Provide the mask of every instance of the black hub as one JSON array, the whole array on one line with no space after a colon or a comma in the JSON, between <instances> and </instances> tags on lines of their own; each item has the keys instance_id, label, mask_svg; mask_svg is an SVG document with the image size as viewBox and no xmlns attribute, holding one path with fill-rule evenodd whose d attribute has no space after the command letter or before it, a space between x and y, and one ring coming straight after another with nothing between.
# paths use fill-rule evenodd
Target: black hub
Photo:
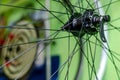
<instances>
[{"instance_id":1,"label":"black hub","mask_svg":"<svg viewBox=\"0 0 120 80\"><path fill-rule=\"evenodd\" d=\"M103 31L104 28L103 27L105 22L109 22L110 20L110 16L108 15L104 15L104 16L96 14L94 10L90 9L86 10L83 14L79 13L73 13L75 14L71 16L69 20L62 28L63 29L67 31L72 33L74 36L81 37L85 34L88 34L93 35L99 32L100 32L100 35L103 42L106 42L104 35L104 29Z\"/></svg>"}]
</instances>

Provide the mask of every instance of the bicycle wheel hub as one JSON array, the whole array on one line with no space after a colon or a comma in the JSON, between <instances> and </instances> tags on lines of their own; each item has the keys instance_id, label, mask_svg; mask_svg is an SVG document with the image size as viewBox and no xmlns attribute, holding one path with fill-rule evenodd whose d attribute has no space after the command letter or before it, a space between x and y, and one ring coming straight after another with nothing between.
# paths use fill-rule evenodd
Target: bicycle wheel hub
<instances>
[{"instance_id":1,"label":"bicycle wheel hub","mask_svg":"<svg viewBox=\"0 0 120 80\"><path fill-rule=\"evenodd\" d=\"M111 21L110 20L110 16L108 15L98 15L94 10L90 9L86 10L83 14L79 13L75 13L71 16L69 20L62 28L62 29L72 33L74 36L80 37L87 33L88 34L93 35L100 31L101 25L101 23L103 27L103 23Z\"/></svg>"}]
</instances>

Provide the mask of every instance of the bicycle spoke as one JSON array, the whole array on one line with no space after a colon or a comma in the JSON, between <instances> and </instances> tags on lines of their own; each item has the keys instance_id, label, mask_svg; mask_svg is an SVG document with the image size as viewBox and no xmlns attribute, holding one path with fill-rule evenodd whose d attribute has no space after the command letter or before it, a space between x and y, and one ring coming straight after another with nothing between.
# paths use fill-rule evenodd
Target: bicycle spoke
<instances>
[{"instance_id":1,"label":"bicycle spoke","mask_svg":"<svg viewBox=\"0 0 120 80\"><path fill-rule=\"evenodd\" d=\"M119 70L120 61L119 56L120 58L119 48L120 46L118 45L119 41L119 37L118 37L114 35L119 35L120 31L119 22L120 17L119 16L119 11L115 11L116 8L119 7L120 0L106 0L108 1L100 0L92 0L94 1L88 0L51 0L49 1L50 5L48 9L47 5L46 7L47 1L46 1L34 0L36 1L31 1L21 5L21 2L20 4L16 2L18 4L16 4L11 1L1 1L0 5L1 9L0 16L1 20L0 21L0 32L4 34L3 36L1 33L0 37L1 61L0 68L8 78L18 80L21 78L24 78L24 74L22 75L26 69L28 72L28 77L30 69L27 70L27 68L31 67L33 62L37 59L44 54L43 58L47 60L48 59L45 55L47 48L47 47L51 47L51 51L48 52L52 53L49 56L56 54L60 56L60 66L54 72L50 73L50 79L48 76L47 79L49 80L53 79L56 74L59 75L54 79L59 80L61 79L66 80L94 80L110 79L112 74L111 75L111 70L112 70L115 77L115 79L120 79L120 68ZM13 67L9 67L9 64L14 65L18 64L20 62L17 60L23 61L21 62L25 64L20 65L24 68L22 70L18 70L19 74L12 78L5 72L5 67L12 71L18 71L11 68L13 68L18 69L16 68L21 66ZM47 30L45 21L49 21L50 23L50 28L48 28ZM28 23L24 24L19 24L20 21L28 21ZM23 46L23 50L19 52L19 47ZM42 45L42 48L38 51L37 48L39 46ZM49 35L46 39L46 34L48 31L50 36ZM50 17L48 17L43 13L48 13ZM18 14L17 11L21 11L20 10L24 12ZM37 11L41 12L42 14L38 13L38 15L33 13L37 13ZM52 68L51 71L53 68L51 66L45 65L49 68ZM32 56L31 60L27 56ZM15 34L15 38L11 40L10 38L14 37ZM15 52L11 52L9 55L9 51L13 51ZM32 25L32 28L27 26ZM12 37L9 35L13 34L13 36ZM14 17L13 20L12 22L12 17ZM2 62L2 59L6 59L4 60ZM26 57L26 61L24 61L25 59ZM46 72L44 73L47 73L47 69ZM18 61L18 63L14 63L17 62ZM6 32L3 31L5 30ZM14 49L16 50L11 50ZM24 63L26 62L27 64ZM37 50L37 54L36 53Z\"/></svg>"},{"instance_id":2,"label":"bicycle spoke","mask_svg":"<svg viewBox=\"0 0 120 80\"><path fill-rule=\"evenodd\" d=\"M63 24L65 23L62 21L55 15L46 8L39 0L36 0L41 6L47 10L48 10L48 12L52 15L59 21Z\"/></svg>"},{"instance_id":3,"label":"bicycle spoke","mask_svg":"<svg viewBox=\"0 0 120 80\"><path fill-rule=\"evenodd\" d=\"M56 13L63 14L67 14L64 12L52 11L51 10L43 9L38 9L29 7L25 7L13 5L5 4L0 4L0 6L10 7L14 8L18 8L28 10L34 10L43 11Z\"/></svg>"},{"instance_id":4,"label":"bicycle spoke","mask_svg":"<svg viewBox=\"0 0 120 80\"><path fill-rule=\"evenodd\" d=\"M104 5L100 7L94 9L97 10L98 10L98 9L106 7L112 4L114 4L120 1L118 0L111 2Z\"/></svg>"},{"instance_id":5,"label":"bicycle spoke","mask_svg":"<svg viewBox=\"0 0 120 80\"><path fill-rule=\"evenodd\" d=\"M109 2L109 6L108 4L106 11L105 9L105 15L107 13L112 3L112 0L110 0Z\"/></svg>"},{"instance_id":6,"label":"bicycle spoke","mask_svg":"<svg viewBox=\"0 0 120 80\"><path fill-rule=\"evenodd\" d=\"M109 58L113 65L113 63L117 76L119 80L119 73L120 71L119 71L118 67L116 66L115 59L114 59L113 51L112 50L111 51L109 46L108 43L105 44L109 47L107 49L106 46L98 38L96 38L102 45L100 45L101 47L105 47L105 49L104 50L106 53L107 56L108 56L109 59ZM109 55L109 53L111 54ZM108 53L108 52L110 52ZM103 45L103 46L102 45ZM106 51L107 50L107 51Z\"/></svg>"}]
</instances>

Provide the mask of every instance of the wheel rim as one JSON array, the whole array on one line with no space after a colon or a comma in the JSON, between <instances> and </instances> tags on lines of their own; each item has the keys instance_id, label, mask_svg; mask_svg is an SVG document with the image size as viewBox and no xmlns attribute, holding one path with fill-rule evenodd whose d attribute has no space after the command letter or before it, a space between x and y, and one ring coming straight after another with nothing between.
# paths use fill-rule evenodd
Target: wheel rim
<instances>
[{"instance_id":1,"label":"wheel rim","mask_svg":"<svg viewBox=\"0 0 120 80\"><path fill-rule=\"evenodd\" d=\"M26 43L31 41L31 42L37 38L35 30L18 29L17 29L13 29L8 36L8 38L5 43L4 46L10 46L6 48L3 48L2 51L2 56L3 64L6 64L3 68L4 73L11 79L15 79L17 76L17 78L21 78L26 75L26 74L30 69L33 63L35 55L36 55L36 49L37 47L34 48L25 54L24 55L25 50L26 50L31 46L35 45L35 43L20 45L15 45L17 44L21 44ZM26 24L29 22L23 21L21 22L20 22L16 25L23 25L19 27L20 26L12 26L14 27L19 28L23 28L25 27L34 29L32 28L35 28L31 25L25 25ZM11 61L13 58L14 60L9 63L10 59ZM20 56L17 58L15 57ZM25 26L23 26L24 24ZM14 59L15 58L17 59Z\"/></svg>"}]
</instances>

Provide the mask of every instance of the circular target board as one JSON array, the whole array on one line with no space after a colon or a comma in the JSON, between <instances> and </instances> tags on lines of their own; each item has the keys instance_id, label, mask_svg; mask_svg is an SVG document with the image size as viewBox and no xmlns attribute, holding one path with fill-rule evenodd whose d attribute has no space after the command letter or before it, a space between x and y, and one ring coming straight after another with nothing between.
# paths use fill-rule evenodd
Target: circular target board
<instances>
[{"instance_id":1,"label":"circular target board","mask_svg":"<svg viewBox=\"0 0 120 80\"><path fill-rule=\"evenodd\" d=\"M9 35L8 34L8 38L6 38L5 43L3 46L1 56L2 54L2 63L3 71L8 78L13 79L19 79L24 77L30 70L35 59L36 52L37 48L37 43L31 42L36 39L37 39L36 31L33 25L32 25L25 21L21 21L23 22L20 22L15 26L10 27L12 28Z\"/></svg>"}]
</instances>

